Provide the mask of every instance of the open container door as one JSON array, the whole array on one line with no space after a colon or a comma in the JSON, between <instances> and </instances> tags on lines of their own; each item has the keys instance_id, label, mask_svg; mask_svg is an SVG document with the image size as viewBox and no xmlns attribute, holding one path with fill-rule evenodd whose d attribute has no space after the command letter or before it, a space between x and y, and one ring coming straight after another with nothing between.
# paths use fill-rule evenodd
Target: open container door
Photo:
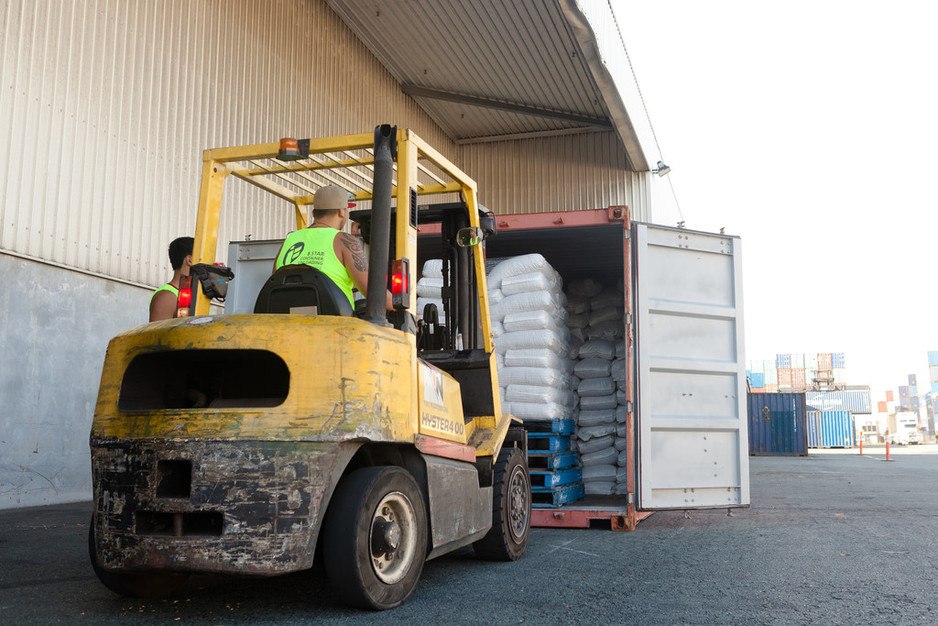
<instances>
[{"instance_id":1,"label":"open container door","mask_svg":"<svg viewBox=\"0 0 938 626\"><path fill-rule=\"evenodd\" d=\"M636 398L638 441L638 507L642 510L740 507L749 505L748 444L743 332L740 239L735 237L636 223L632 225L636 328Z\"/></svg>"}]
</instances>

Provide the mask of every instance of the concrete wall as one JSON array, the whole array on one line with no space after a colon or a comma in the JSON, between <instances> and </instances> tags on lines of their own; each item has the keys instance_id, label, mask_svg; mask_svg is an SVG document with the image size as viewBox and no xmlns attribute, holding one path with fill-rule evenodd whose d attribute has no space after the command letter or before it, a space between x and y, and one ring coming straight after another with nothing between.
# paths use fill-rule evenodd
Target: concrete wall
<instances>
[{"instance_id":1,"label":"concrete wall","mask_svg":"<svg viewBox=\"0 0 938 626\"><path fill-rule=\"evenodd\" d=\"M88 438L108 339L122 331L147 321L150 290L0 253L0 433L0 509L91 499L91 480Z\"/></svg>"}]
</instances>

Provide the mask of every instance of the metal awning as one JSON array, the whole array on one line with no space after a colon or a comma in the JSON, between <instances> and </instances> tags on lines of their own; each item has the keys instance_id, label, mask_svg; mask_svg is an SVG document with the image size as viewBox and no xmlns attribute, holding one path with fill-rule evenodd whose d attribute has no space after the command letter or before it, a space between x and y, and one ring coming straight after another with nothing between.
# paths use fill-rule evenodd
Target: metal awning
<instances>
[{"instance_id":1,"label":"metal awning","mask_svg":"<svg viewBox=\"0 0 938 626\"><path fill-rule=\"evenodd\" d=\"M347 0L326 0L335 11L427 114L458 144L555 135L615 130L635 171L646 171L650 168L626 109L600 54L595 35L576 0Z\"/></svg>"}]
</instances>

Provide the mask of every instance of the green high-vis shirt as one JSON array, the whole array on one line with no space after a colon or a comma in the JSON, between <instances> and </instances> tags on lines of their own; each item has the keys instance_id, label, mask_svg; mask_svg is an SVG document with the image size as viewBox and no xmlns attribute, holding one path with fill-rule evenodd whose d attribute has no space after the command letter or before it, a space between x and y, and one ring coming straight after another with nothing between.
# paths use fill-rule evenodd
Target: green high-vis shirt
<instances>
[{"instance_id":1,"label":"green high-vis shirt","mask_svg":"<svg viewBox=\"0 0 938 626\"><path fill-rule=\"evenodd\" d=\"M336 229L327 227L311 227L292 232L288 235L275 262L275 270L287 265L307 265L321 271L335 283L345 294L354 309L354 301L352 291L354 283L347 270L335 253L334 248L334 240L340 231Z\"/></svg>"}]
</instances>

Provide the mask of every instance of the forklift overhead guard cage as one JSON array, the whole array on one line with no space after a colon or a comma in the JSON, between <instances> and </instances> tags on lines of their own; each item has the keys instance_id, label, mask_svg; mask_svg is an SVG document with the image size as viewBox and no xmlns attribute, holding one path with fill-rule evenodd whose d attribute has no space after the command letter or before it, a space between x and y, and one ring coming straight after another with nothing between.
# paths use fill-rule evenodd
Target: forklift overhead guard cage
<instances>
[{"instance_id":1,"label":"forklift overhead guard cage","mask_svg":"<svg viewBox=\"0 0 938 626\"><path fill-rule=\"evenodd\" d=\"M293 204L297 229L307 227L305 207L312 205L317 189L327 185L336 185L347 190L357 202L372 200L375 163L374 149L375 138L372 132L352 135L299 140L300 157L281 158L281 142L205 150L192 262L213 264L217 247L223 188L227 176L232 175ZM417 196L460 194L467 207L470 227L479 228L479 210L476 182L410 130L397 128L392 195L397 207L408 207L415 213ZM397 220L394 238L397 258L410 258L408 284L415 285L417 281L417 228L413 220ZM484 260L480 242L475 244L475 270L480 281L479 296L487 310L487 290L485 284ZM208 315L211 301L199 290L194 311L195 315ZM493 349L489 316L482 316L484 347L489 354ZM416 300L412 299L409 311L416 314Z\"/></svg>"}]
</instances>

